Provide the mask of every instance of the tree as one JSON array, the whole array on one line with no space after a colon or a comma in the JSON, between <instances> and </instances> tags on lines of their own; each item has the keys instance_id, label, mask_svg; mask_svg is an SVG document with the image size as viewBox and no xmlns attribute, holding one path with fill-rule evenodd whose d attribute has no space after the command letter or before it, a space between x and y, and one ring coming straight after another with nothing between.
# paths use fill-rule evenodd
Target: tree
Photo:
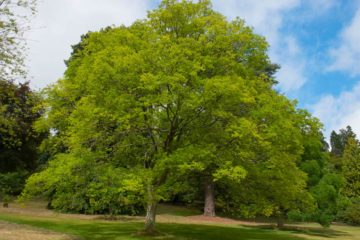
<instances>
[{"instance_id":1,"label":"tree","mask_svg":"<svg viewBox=\"0 0 360 240\"><path fill-rule=\"evenodd\" d=\"M347 197L352 198L360 198L360 148L359 143L355 138L350 137L345 147L343 158L343 175L345 179L344 193Z\"/></svg>"},{"instance_id":2,"label":"tree","mask_svg":"<svg viewBox=\"0 0 360 240\"><path fill-rule=\"evenodd\" d=\"M352 130L351 126L347 126L346 129L340 129L339 133L334 132L333 130L330 137L331 155L331 159L330 159L336 169L340 172L341 172L342 167L343 163L342 162L342 158L344 151L346 145L350 137L356 139L356 135Z\"/></svg>"},{"instance_id":3,"label":"tree","mask_svg":"<svg viewBox=\"0 0 360 240\"><path fill-rule=\"evenodd\" d=\"M26 78L26 72L24 64L25 52L25 41L23 36L28 27L26 20L28 20L28 16L35 13L36 0L1 0L0 3L0 176L1 180L0 189L0 194L20 194L24 181L29 171L33 171L36 165L36 149L40 139L32 130L32 123L38 118L42 111L36 107L40 100L37 94L30 90L28 83L20 84L13 83L18 78Z\"/></svg>"},{"instance_id":4,"label":"tree","mask_svg":"<svg viewBox=\"0 0 360 240\"><path fill-rule=\"evenodd\" d=\"M346 129L340 129L338 134L334 131L331 132L330 139L331 151L332 155L336 157L340 157L342 156L346 145L350 137L351 138L356 138L356 134L353 132L351 127L347 125Z\"/></svg>"},{"instance_id":5,"label":"tree","mask_svg":"<svg viewBox=\"0 0 360 240\"><path fill-rule=\"evenodd\" d=\"M222 206L226 212L236 216L251 218L258 216L276 217L278 221L278 227L282 227L286 218L293 212L311 213L315 207L314 198L309 194L307 185L310 179L300 167L303 158L315 155L311 149L320 148L316 151L322 151L320 133L321 125L318 120L305 111L300 109L295 109L295 103L290 104L286 98L276 95L269 95L267 98L263 99L264 103L258 110L258 114L259 120L266 120L265 125L258 125L263 127L263 132L261 132L262 140L253 145L254 151L256 158L242 164L248 173L245 179L239 184L235 185L230 183L225 185L220 195Z\"/></svg>"},{"instance_id":6,"label":"tree","mask_svg":"<svg viewBox=\"0 0 360 240\"><path fill-rule=\"evenodd\" d=\"M35 132L32 125L41 115L43 111L41 104L41 97L30 89L28 83L20 84L0 80L0 176L1 180L0 189L4 194L20 194L25 180L29 173L35 170L38 165L37 160L37 148L44 136Z\"/></svg>"},{"instance_id":7,"label":"tree","mask_svg":"<svg viewBox=\"0 0 360 240\"><path fill-rule=\"evenodd\" d=\"M136 22L129 27L108 28L85 35L80 44L74 46L74 53L67 63L68 67L63 78L47 91L49 111L37 125L53 132L48 141L60 147L55 149L54 163L49 165L49 169L30 178L24 194L36 194L44 190L53 202L52 196L61 197L70 186L62 187L58 179L49 176L49 172L63 172L61 159L70 159L65 171L70 176L76 177L83 172L78 169L91 162L94 170L104 165L109 166L124 174L131 172L141 178L140 185L128 180L129 185L137 187L139 192L143 192L146 208L145 232L154 232L156 207L159 200L166 200L173 187L172 180L183 174L194 172L200 174L204 187L205 198L204 215L215 216L215 183L223 181L239 182L247 175L244 163L268 160L268 168L277 171L276 166L283 166L282 173L286 177L279 177L276 187L282 193L280 186L283 182L294 192L293 197L303 190L304 175L296 166L295 162L301 153L299 116L296 112L295 105L272 89L274 82L273 75L278 66L271 63L267 55L267 43L262 37L257 35L239 19L229 22L221 15L212 10L210 2L205 0L194 3L187 1L163 0L158 9L149 12L147 19ZM97 181L102 171L98 171L85 181ZM85 196L85 202L91 204L91 197ZM272 174L269 179L278 178ZM74 199L74 205L80 202ZM41 186L34 190L33 186Z\"/></svg>"},{"instance_id":8,"label":"tree","mask_svg":"<svg viewBox=\"0 0 360 240\"><path fill-rule=\"evenodd\" d=\"M349 137L348 141L345 147L344 153L342 157L342 174L345 180L344 186L342 190L342 194L347 198L348 202L345 210L340 213L340 219L348 223L353 224L360 224L360 211L359 207L360 195L360 173L359 175L360 167L360 148L359 141L353 137Z\"/></svg>"},{"instance_id":9,"label":"tree","mask_svg":"<svg viewBox=\"0 0 360 240\"><path fill-rule=\"evenodd\" d=\"M304 219L308 221L316 221L323 226L328 226L336 219L338 212L342 210L346 205L347 200L341 195L341 190L344 184L344 181L342 176L336 173L328 172L320 180L317 185L311 187L310 191L316 202L317 207L316 207L315 211L309 214L305 215Z\"/></svg>"},{"instance_id":10,"label":"tree","mask_svg":"<svg viewBox=\"0 0 360 240\"><path fill-rule=\"evenodd\" d=\"M24 64L25 52L25 44L24 33L29 27L27 23L29 15L35 14L36 0L1 0L0 3L0 80L11 81L18 77L26 77L26 72Z\"/></svg>"}]
</instances>

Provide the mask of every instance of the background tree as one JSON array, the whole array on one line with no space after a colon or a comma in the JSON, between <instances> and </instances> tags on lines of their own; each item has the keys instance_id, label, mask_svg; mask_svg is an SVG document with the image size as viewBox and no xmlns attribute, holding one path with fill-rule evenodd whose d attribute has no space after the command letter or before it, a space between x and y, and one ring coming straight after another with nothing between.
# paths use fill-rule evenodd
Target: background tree
<instances>
[{"instance_id":1,"label":"background tree","mask_svg":"<svg viewBox=\"0 0 360 240\"><path fill-rule=\"evenodd\" d=\"M331 160L333 163L336 169L341 170L342 164L342 158L346 144L350 138L356 139L356 135L352 130L351 126L347 126L346 129L340 129L338 134L334 131L332 131L330 136L331 156Z\"/></svg>"},{"instance_id":2,"label":"background tree","mask_svg":"<svg viewBox=\"0 0 360 240\"><path fill-rule=\"evenodd\" d=\"M4 194L20 194L26 177L35 170L38 165L37 147L44 136L36 133L31 125L41 116L43 110L41 107L41 97L30 89L28 83L22 84L16 84L8 81L0 80L0 176L1 180L0 188Z\"/></svg>"},{"instance_id":3,"label":"background tree","mask_svg":"<svg viewBox=\"0 0 360 240\"><path fill-rule=\"evenodd\" d=\"M26 70L24 64L24 60L26 51L26 42L24 38L24 33L29 27L28 22L29 16L35 14L36 0L1 0L0 3L0 80L11 81L17 78L21 78L26 76Z\"/></svg>"},{"instance_id":4,"label":"background tree","mask_svg":"<svg viewBox=\"0 0 360 240\"><path fill-rule=\"evenodd\" d=\"M344 184L343 188L341 192L347 200L346 204L339 212L339 219L348 223L353 224L360 224L360 210L359 206L360 198L360 176L359 172L360 168L360 149L359 142L356 138L355 140L354 136L349 137L346 145L344 151L342 158L342 175L344 179Z\"/></svg>"},{"instance_id":5,"label":"background tree","mask_svg":"<svg viewBox=\"0 0 360 240\"><path fill-rule=\"evenodd\" d=\"M359 198L360 196L360 148L359 144L357 140L351 137L350 139L349 137L347 144L346 144L343 156L343 175L345 179L344 194L349 197L352 198Z\"/></svg>"},{"instance_id":6,"label":"background tree","mask_svg":"<svg viewBox=\"0 0 360 240\"><path fill-rule=\"evenodd\" d=\"M36 148L39 143L40 139L32 129L32 124L40 115L42 111L38 106L40 100L39 96L30 89L28 83L20 84L15 83L15 80L23 80L26 76L26 70L24 64L26 45L24 34L29 27L27 20L35 13L36 0L1 0L0 3L0 179L0 191L4 194L19 194L23 186L25 179L29 172L33 171L36 166Z\"/></svg>"},{"instance_id":7,"label":"background tree","mask_svg":"<svg viewBox=\"0 0 360 240\"><path fill-rule=\"evenodd\" d=\"M332 149L330 154L326 151L327 147L322 144L323 141L318 140L322 138L307 138L306 141L305 149L300 166L309 176L308 187L312 195L316 202L317 207L313 213L301 213L297 215L297 220L316 221L325 226L329 226L333 221L346 219L346 216L351 216L352 220L356 214L348 214L349 205L351 201L344 193L346 188L346 181L344 169L346 161L344 157L346 153L347 158L351 158L349 154L351 151L347 153L348 143L345 141L352 141L352 149L359 143L352 138L356 136L349 125L346 129L341 129L338 135L334 130L331 135L331 143ZM317 139L317 143L313 142Z\"/></svg>"}]
</instances>

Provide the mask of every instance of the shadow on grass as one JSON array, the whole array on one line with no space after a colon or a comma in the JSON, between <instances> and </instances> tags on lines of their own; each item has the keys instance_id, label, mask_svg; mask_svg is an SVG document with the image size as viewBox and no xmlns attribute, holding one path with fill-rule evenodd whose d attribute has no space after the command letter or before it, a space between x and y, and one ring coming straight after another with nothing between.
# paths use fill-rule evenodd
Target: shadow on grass
<instances>
[{"instance_id":1,"label":"shadow on grass","mask_svg":"<svg viewBox=\"0 0 360 240\"><path fill-rule=\"evenodd\" d=\"M262 240L266 239L287 240L302 240L303 238L292 235L294 229L288 232L269 229L265 229L260 227L255 228L243 227L218 226L162 223L157 224L157 228L163 235L156 237L139 236L135 234L143 228L143 223L137 222L108 222L76 220L48 219L50 220L36 218L28 218L17 216L0 215L0 220L3 220L15 223L28 225L73 235L79 239L88 240L116 240L153 239L176 240L235 240L239 239L244 240Z\"/></svg>"},{"instance_id":2,"label":"shadow on grass","mask_svg":"<svg viewBox=\"0 0 360 240\"><path fill-rule=\"evenodd\" d=\"M344 236L349 236L349 234L343 231L335 230L330 228L318 227L311 227L293 226L289 225L291 226L285 226L280 229L280 231L298 234L302 234L312 236L331 238L332 238ZM274 225L260 225L256 226L247 226L245 227L256 229L264 229L273 230L278 228Z\"/></svg>"},{"instance_id":3,"label":"shadow on grass","mask_svg":"<svg viewBox=\"0 0 360 240\"><path fill-rule=\"evenodd\" d=\"M159 204L157 208L157 214L164 214L176 216L187 216L200 215L202 212L195 208L192 208L184 206L179 206L168 204L161 203L163 204Z\"/></svg>"},{"instance_id":4,"label":"shadow on grass","mask_svg":"<svg viewBox=\"0 0 360 240\"><path fill-rule=\"evenodd\" d=\"M264 239L289 240L299 240L304 239L290 234L278 231L271 230L265 229L255 229L244 227L215 226L203 225L172 224L158 224L158 228L159 230L175 237L169 239L208 240L214 239L215 240L221 239L222 240L235 240L239 239L244 240L260 240Z\"/></svg>"}]
</instances>

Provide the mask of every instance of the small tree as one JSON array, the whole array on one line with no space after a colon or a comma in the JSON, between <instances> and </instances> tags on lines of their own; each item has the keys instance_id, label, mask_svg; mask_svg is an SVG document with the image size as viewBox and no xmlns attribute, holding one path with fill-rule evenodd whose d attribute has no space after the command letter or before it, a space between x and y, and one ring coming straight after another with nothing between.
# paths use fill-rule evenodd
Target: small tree
<instances>
[{"instance_id":1,"label":"small tree","mask_svg":"<svg viewBox=\"0 0 360 240\"><path fill-rule=\"evenodd\" d=\"M353 132L351 127L347 125L346 129L340 129L339 134L334 131L331 132L330 140L331 150L331 160L338 171L341 172L342 167L343 163L342 160L343 160L342 156L343 156L346 145L350 138L356 139L356 134Z\"/></svg>"},{"instance_id":2,"label":"small tree","mask_svg":"<svg viewBox=\"0 0 360 240\"><path fill-rule=\"evenodd\" d=\"M343 175L345 179L345 184L344 189L343 191L345 195L351 198L359 198L360 196L360 148L359 143L356 139L352 138L349 138L347 143L345 147L343 158Z\"/></svg>"}]
</instances>

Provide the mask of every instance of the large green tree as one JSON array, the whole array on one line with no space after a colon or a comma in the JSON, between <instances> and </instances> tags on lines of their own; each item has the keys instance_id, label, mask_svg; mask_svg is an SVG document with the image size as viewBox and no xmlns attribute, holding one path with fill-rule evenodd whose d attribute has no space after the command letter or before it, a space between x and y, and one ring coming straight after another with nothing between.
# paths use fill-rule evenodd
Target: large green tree
<instances>
[{"instance_id":1,"label":"large green tree","mask_svg":"<svg viewBox=\"0 0 360 240\"><path fill-rule=\"evenodd\" d=\"M273 75L278 66L270 62L267 53L267 44L263 37L256 35L240 18L230 22L223 16L213 11L210 2L205 0L195 3L187 1L163 0L158 9L149 12L147 19L136 22L129 27L108 28L85 35L80 43L75 46L64 77L47 90L49 110L37 126L53 133L46 142L50 147L49 152L55 156L48 169L30 178L24 195L45 191L55 207L72 186L64 184L60 177L63 171L69 176L80 176L81 183L72 183L77 187L100 181L102 172L91 173L89 178L84 178L81 169L98 169L102 166L109 166L124 174L135 174L140 180L135 180L131 176L125 177L126 187L138 188L138 192L144 193L146 204L146 216L145 229L149 232L154 230L157 202L163 199L167 199L175 187L173 180L190 172L198 174L204 188L204 215L215 216L215 183L223 181L241 182L248 173L244 165L263 161L267 181L274 180L272 189L276 190L277 208L291 206L285 202L280 202L280 196L289 190L291 199L297 198L304 189L306 176L297 167L295 163L302 153L301 137L302 115L292 103L272 89L274 82ZM97 202L86 192L84 204L91 206ZM73 204L78 204L78 198L72 198Z\"/></svg>"}]
</instances>

